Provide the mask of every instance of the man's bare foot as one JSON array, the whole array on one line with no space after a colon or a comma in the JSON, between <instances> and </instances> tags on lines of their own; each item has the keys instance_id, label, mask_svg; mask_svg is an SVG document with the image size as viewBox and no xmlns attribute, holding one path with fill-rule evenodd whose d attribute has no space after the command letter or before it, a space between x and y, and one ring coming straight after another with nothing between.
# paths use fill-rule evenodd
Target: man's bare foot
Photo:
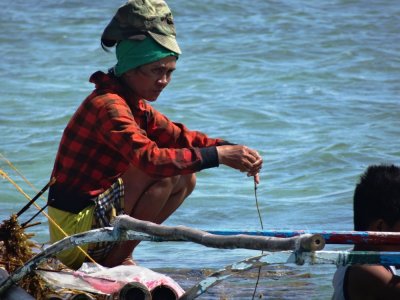
<instances>
[{"instance_id":1,"label":"man's bare foot","mask_svg":"<svg viewBox=\"0 0 400 300\"><path fill-rule=\"evenodd\" d=\"M125 258L121 264L122 265L137 265L135 261L134 261L132 257L127 257L126 260Z\"/></svg>"}]
</instances>

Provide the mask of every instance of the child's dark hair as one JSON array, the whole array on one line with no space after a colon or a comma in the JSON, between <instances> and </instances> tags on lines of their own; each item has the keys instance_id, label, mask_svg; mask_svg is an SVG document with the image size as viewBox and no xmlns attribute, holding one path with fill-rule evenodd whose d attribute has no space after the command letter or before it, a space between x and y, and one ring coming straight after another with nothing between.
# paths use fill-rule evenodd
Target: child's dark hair
<instances>
[{"instance_id":1,"label":"child's dark hair","mask_svg":"<svg viewBox=\"0 0 400 300\"><path fill-rule=\"evenodd\" d=\"M354 218L354 229L358 231L365 231L374 220L380 219L384 220L391 228L398 221L400 221L400 168L394 165L372 165L367 168L356 187L354 194L353 204Z\"/></svg>"}]
</instances>

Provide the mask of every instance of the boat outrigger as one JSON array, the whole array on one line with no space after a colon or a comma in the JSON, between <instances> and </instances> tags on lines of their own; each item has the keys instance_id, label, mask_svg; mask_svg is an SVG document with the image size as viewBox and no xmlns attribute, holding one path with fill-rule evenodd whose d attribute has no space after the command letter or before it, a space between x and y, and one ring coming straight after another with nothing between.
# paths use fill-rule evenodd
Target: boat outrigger
<instances>
[{"instance_id":1,"label":"boat outrigger","mask_svg":"<svg viewBox=\"0 0 400 300\"><path fill-rule=\"evenodd\" d=\"M31 221L37 214L19 226L18 218L46 191L52 180L31 200L0 168L0 175L15 185L30 202L0 225L0 265L4 266L0 271L0 299L8 300L13 299L23 300L38 299L129 299L142 300L195 299L220 282L232 276L248 270L269 265L289 264L300 265L307 263L313 265L324 264L341 265L364 264L375 264L400 266L400 252L348 251L324 251L325 244L353 245L362 244L400 244L400 233L384 232L285 230L236 231L232 230L202 230L181 226L165 226L135 219L125 215L117 216L112 226L68 236L38 252L41 246L30 241L31 235L25 232L26 228L36 225ZM213 248L230 249L249 249L262 251L261 255L248 258L220 269L205 276L197 283L185 290L171 277L140 266L120 266L113 268L104 268L96 264L86 264L78 271L70 270L55 258L59 252L72 247L79 247L84 244L102 242L118 242L127 240L137 240L155 242L191 242ZM42 214L44 208L37 207Z\"/></svg>"},{"instance_id":2,"label":"boat outrigger","mask_svg":"<svg viewBox=\"0 0 400 300\"><path fill-rule=\"evenodd\" d=\"M323 251L326 243L354 244L361 243L398 243L400 239L400 234L385 232L342 232L274 231L206 231L180 226L173 227L160 225L135 219L125 215L117 216L113 227L97 229L67 237L51 245L30 259L12 273L0 283L0 295L6 295L7 290L27 276L33 273L40 276L48 283L52 281L62 283L82 297L86 295L88 299L195 299L204 293L211 287L226 279L234 274L262 266L277 264L326 264L343 265L364 263L369 264L400 265L400 253L390 252ZM88 273L80 272L51 272L39 267L42 263L55 256L59 251L89 243L104 241L124 241L127 240L137 240L157 242L194 242L208 247L228 249L239 248L265 251L262 255L252 257L225 267L211 274L192 287L184 291L173 279L145 268L136 266L124 266ZM67 276L78 279L69 284L66 280ZM64 299L61 294L58 299Z\"/></svg>"},{"instance_id":3,"label":"boat outrigger","mask_svg":"<svg viewBox=\"0 0 400 300\"><path fill-rule=\"evenodd\" d=\"M217 235L204 231L181 226L171 227L159 225L149 222L137 220L125 215L115 217L114 227L110 227L93 230L67 237L51 245L28 261L22 266L14 271L11 275L0 284L0 295L7 291L11 286L33 272L43 275L46 274L43 270L35 271L41 263L54 256L59 252L68 248L101 241L108 241L143 240L156 242L169 241L191 241L208 247L229 249L238 248L258 250L280 251L284 250L307 251L315 251L324 247L324 242L322 236L316 235L306 234L288 238L283 238L267 237L251 235ZM145 278L136 281L120 280L121 284L114 284L114 288L103 288L100 286L105 284L103 280L110 280L119 281L114 278L102 277L97 271L96 273L86 274L86 279L96 284L97 292L102 295L106 294L111 295L126 293L126 285L130 284L130 290L135 290L137 294L139 289L143 291L142 295L144 300L149 295L156 299L153 291L146 282L153 280L146 280L146 274L142 274ZM165 276L158 286L163 285L164 289L169 288L172 299L190 299L183 291L172 284L168 285L168 281ZM95 293L93 283L90 288L84 287L86 292ZM127 268L127 265L110 269L109 274L118 269ZM138 269L135 267L128 267L132 270L143 271L143 269ZM138 287L139 282L143 286ZM148 290L144 289L147 285Z\"/></svg>"}]
</instances>

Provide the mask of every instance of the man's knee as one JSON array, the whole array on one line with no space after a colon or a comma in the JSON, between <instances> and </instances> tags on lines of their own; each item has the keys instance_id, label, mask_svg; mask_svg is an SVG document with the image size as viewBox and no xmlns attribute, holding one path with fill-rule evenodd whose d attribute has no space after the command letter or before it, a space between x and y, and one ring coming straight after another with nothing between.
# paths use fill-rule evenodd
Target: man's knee
<instances>
[{"instance_id":1,"label":"man's knee","mask_svg":"<svg viewBox=\"0 0 400 300\"><path fill-rule=\"evenodd\" d=\"M191 194L194 189L196 185L196 176L193 172L193 174L185 175L186 186L187 190L187 196Z\"/></svg>"},{"instance_id":2,"label":"man's knee","mask_svg":"<svg viewBox=\"0 0 400 300\"><path fill-rule=\"evenodd\" d=\"M169 177L163 178L154 183L152 187L147 192L154 193L165 193L166 190L171 190L170 194L174 194L178 193L183 192L188 195L194 190L196 183L196 178L195 174L189 174L185 175L180 175Z\"/></svg>"}]
</instances>

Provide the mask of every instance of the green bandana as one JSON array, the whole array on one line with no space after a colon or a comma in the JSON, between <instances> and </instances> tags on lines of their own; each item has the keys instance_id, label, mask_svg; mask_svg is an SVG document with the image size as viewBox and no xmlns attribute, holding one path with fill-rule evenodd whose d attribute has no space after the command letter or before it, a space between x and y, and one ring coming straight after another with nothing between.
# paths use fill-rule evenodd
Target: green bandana
<instances>
[{"instance_id":1,"label":"green bandana","mask_svg":"<svg viewBox=\"0 0 400 300\"><path fill-rule=\"evenodd\" d=\"M147 37L143 40L123 40L119 42L116 48L116 52L117 62L114 69L115 75L119 77L124 73L139 66L157 61L169 56L175 56L178 58L179 54L165 48L159 44L152 38Z\"/></svg>"}]
</instances>

